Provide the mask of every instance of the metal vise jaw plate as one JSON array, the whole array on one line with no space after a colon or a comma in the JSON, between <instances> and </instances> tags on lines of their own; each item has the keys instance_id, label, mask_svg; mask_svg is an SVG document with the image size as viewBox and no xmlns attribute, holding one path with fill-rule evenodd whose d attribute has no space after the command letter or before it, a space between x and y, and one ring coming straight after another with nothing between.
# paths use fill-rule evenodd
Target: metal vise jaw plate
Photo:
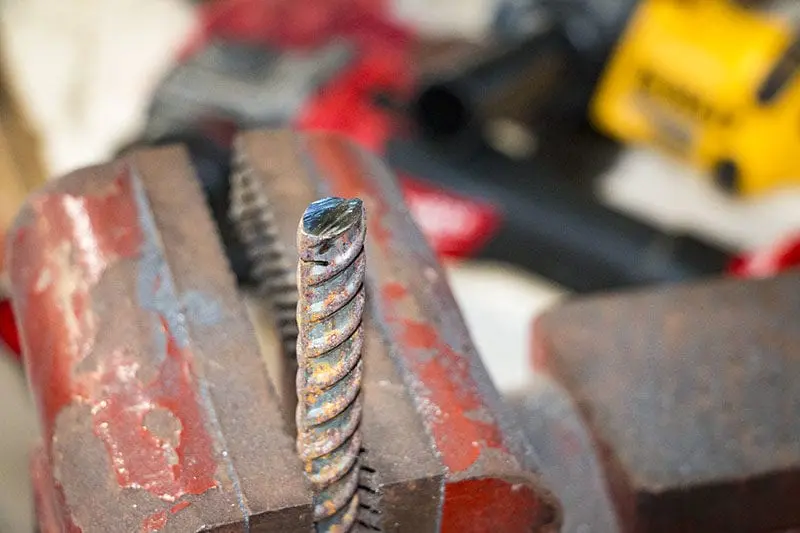
<instances>
[{"instance_id":1,"label":"metal vise jaw plate","mask_svg":"<svg viewBox=\"0 0 800 533\"><path fill-rule=\"evenodd\" d=\"M601 462L604 480L624 533L664 533L795 531L800 525L800 511L796 496L800 490L800 423L796 414L800 405L800 326L800 274L787 274L764 280L716 280L580 299L560 305L541 316L535 326L533 353L535 369L555 379L575 403ZM540 445L547 445L553 434L536 438Z\"/></svg>"},{"instance_id":2,"label":"metal vise jaw plate","mask_svg":"<svg viewBox=\"0 0 800 533\"><path fill-rule=\"evenodd\" d=\"M365 348L364 407L362 430L370 464L376 471L383 496L382 511L396 518L382 521L383 530L401 531L487 532L492 531L556 531L559 526L559 510L551 497L540 485L532 470L524 437L513 430L501 408L501 401L477 355L438 262L408 214L394 178L378 160L336 135L256 131L239 136L235 160L238 168L231 187L235 205L245 180L256 181L268 200L276 234L287 257L284 264L296 265L295 236L298 222L307 204L323 196L359 197L365 203L368 224L367 257L368 338L375 339ZM444 476L443 491L434 482ZM396 501L386 501L390 492ZM429 503L417 509L418 501Z\"/></svg>"},{"instance_id":3,"label":"metal vise jaw plate","mask_svg":"<svg viewBox=\"0 0 800 533\"><path fill-rule=\"evenodd\" d=\"M184 151L175 147L137 152L127 159L78 171L48 185L30 198L10 235L10 275L27 371L40 414L44 440L35 456L33 470L42 533L132 531L309 531L312 522L311 495L303 482L292 439L284 425L279 402L265 374L257 342L198 185Z\"/></svg>"}]
</instances>

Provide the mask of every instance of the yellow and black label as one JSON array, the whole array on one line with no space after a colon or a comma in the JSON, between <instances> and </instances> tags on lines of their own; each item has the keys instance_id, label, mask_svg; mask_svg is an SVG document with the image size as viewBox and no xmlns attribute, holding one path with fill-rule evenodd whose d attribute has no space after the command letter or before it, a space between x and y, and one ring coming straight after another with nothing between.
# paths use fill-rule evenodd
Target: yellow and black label
<instances>
[{"instance_id":1,"label":"yellow and black label","mask_svg":"<svg viewBox=\"0 0 800 533\"><path fill-rule=\"evenodd\" d=\"M702 95L684 86L678 81L671 80L650 67L640 67L636 72L635 78L637 87L644 95L664 104L666 108L674 110L678 114L687 115L705 124L715 124L726 127L730 126L733 121L733 113L717 107Z\"/></svg>"},{"instance_id":2,"label":"yellow and black label","mask_svg":"<svg viewBox=\"0 0 800 533\"><path fill-rule=\"evenodd\" d=\"M641 0L598 85L590 109L591 119L599 129L623 141L657 145L705 170L717 169L722 161L736 166L738 183L736 189L744 193L758 192L780 183L800 178L800 97L800 43L788 22L727 0Z\"/></svg>"}]
</instances>

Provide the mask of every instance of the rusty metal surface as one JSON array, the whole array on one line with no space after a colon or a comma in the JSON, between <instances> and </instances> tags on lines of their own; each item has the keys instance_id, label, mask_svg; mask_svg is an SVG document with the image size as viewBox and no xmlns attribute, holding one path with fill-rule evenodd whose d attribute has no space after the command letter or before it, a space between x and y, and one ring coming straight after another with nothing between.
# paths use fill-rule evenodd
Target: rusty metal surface
<instances>
[{"instance_id":1,"label":"rusty metal surface","mask_svg":"<svg viewBox=\"0 0 800 533\"><path fill-rule=\"evenodd\" d=\"M800 526L800 417L800 321L800 274L794 273L767 280L724 280L591 298L562 305L539 318L534 335L534 366L552 376L568 390L590 428L596 446L603 456L605 475L624 532L767 532Z\"/></svg>"},{"instance_id":2,"label":"rusty metal surface","mask_svg":"<svg viewBox=\"0 0 800 533\"><path fill-rule=\"evenodd\" d=\"M238 139L239 164L247 165L262 182L273 209L276 235L284 242L293 242L297 222L307 204L325 195L362 199L367 210L370 239L366 248L370 271L367 276L368 320L383 341L391 359L382 361L394 380L386 384L371 377L378 347L368 342L375 337L368 325L365 350L364 409L364 445L382 483L384 509L388 495L409 502L413 496L439 504L440 531L557 531L559 524L558 509L551 495L542 488L532 470L525 439L513 427L475 351L437 261L412 222L393 177L378 161L335 135L295 135L283 132L251 132ZM408 412L389 426L384 417L397 417L396 406L382 395L396 388L402 388L400 407L408 409L406 387L412 394L414 417ZM425 444L427 457L439 457L435 464L397 455L398 447L419 447ZM432 472L445 473L443 492L431 482ZM405 523L397 522L396 531L410 531ZM415 479L428 484L424 495ZM402 470L390 466L401 459ZM433 531L432 521L420 521Z\"/></svg>"},{"instance_id":3,"label":"rusty metal surface","mask_svg":"<svg viewBox=\"0 0 800 533\"><path fill-rule=\"evenodd\" d=\"M361 200L328 197L311 203L301 218L297 232L298 261L297 274L299 301L297 308L298 337L297 410L297 450L305 465L305 473L314 488L314 514L316 531L322 533L344 533L351 530L356 523L360 504L359 491L361 439L361 415L363 408L361 385L363 372L363 313L365 305L364 277L366 266L364 248L366 233L365 213Z\"/></svg>"},{"instance_id":4,"label":"rusty metal surface","mask_svg":"<svg viewBox=\"0 0 800 533\"><path fill-rule=\"evenodd\" d=\"M267 380L253 333L186 156L179 148L139 152L127 160L81 170L47 186L31 198L12 231L9 248L13 298L25 353L25 365L37 403L45 440L36 460L38 509L51 518L42 522L43 532L176 531L274 531L307 531L311 524L311 500L280 413L279 403Z\"/></svg>"}]
</instances>

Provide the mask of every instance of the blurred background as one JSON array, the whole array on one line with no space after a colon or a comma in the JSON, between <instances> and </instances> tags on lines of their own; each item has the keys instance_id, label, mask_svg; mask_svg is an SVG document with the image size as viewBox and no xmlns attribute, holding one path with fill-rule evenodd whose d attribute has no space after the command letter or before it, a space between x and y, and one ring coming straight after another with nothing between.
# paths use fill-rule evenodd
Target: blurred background
<instances>
[{"instance_id":1,"label":"blurred background","mask_svg":"<svg viewBox=\"0 0 800 533\"><path fill-rule=\"evenodd\" d=\"M447 266L453 290L490 373L501 392L515 391L530 381L531 322L544 308L572 295L718 276L765 278L800 263L800 42L795 33L800 7L796 1L672 0L125 0L0 0L0 234L6 230L27 193L52 177L115 157L134 146L186 142L211 205L223 210L230 142L236 129L277 126L340 131L383 156L397 173L413 216ZM36 420L25 389L10 309L0 303L0 532L25 533L33 530L26 460ZM242 283L247 284L247 267L236 242L226 241L231 262Z\"/></svg>"}]
</instances>

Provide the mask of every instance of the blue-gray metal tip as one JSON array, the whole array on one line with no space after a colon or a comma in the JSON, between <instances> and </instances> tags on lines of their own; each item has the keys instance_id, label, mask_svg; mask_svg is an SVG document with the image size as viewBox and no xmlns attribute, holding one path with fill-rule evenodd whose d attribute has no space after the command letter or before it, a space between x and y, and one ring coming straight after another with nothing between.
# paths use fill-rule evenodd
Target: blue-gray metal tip
<instances>
[{"instance_id":1,"label":"blue-gray metal tip","mask_svg":"<svg viewBox=\"0 0 800 533\"><path fill-rule=\"evenodd\" d=\"M307 234L322 238L333 237L361 222L362 218L363 205L361 199L346 199L335 197L327 197L311 203L304 213L302 219L303 231Z\"/></svg>"}]
</instances>

